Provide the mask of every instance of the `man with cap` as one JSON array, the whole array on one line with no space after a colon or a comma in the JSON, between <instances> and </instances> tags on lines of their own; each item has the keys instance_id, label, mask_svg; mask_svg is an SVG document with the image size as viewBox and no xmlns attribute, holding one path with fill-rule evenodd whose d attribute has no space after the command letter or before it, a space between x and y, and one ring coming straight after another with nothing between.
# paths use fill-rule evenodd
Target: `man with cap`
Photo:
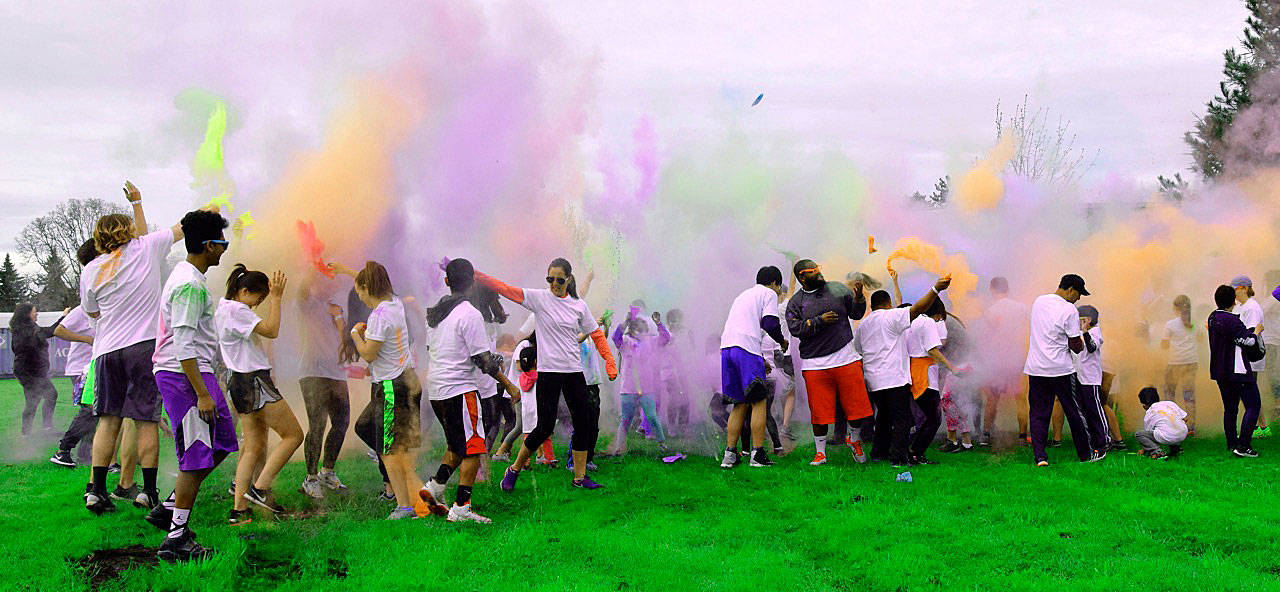
<instances>
[{"instance_id":1,"label":"man with cap","mask_svg":"<svg viewBox=\"0 0 1280 592\"><path fill-rule=\"evenodd\" d=\"M1028 393L1030 438L1036 465L1043 467L1049 464L1045 449L1049 425L1055 398L1059 401L1070 426L1072 437L1079 459L1083 462L1099 461L1103 456L1095 453L1090 444L1090 434L1076 397L1077 390L1073 353L1078 354L1085 350L1079 313L1075 306L1080 297L1089 295L1083 279L1078 274L1063 275L1056 292L1038 297L1031 306L1029 348L1023 372L1028 375Z\"/></svg>"},{"instance_id":2,"label":"man with cap","mask_svg":"<svg viewBox=\"0 0 1280 592\"><path fill-rule=\"evenodd\" d=\"M1246 328L1252 330L1261 339L1264 335L1264 311L1256 299L1251 279L1246 275L1238 275L1232 279L1229 285L1235 290L1236 304L1231 312L1238 315ZM1264 412L1260 410L1258 418L1258 424L1253 434L1253 438L1265 438L1271 435ZM1256 362L1251 362L1250 367L1259 376L1265 369L1265 358Z\"/></svg>"}]
</instances>

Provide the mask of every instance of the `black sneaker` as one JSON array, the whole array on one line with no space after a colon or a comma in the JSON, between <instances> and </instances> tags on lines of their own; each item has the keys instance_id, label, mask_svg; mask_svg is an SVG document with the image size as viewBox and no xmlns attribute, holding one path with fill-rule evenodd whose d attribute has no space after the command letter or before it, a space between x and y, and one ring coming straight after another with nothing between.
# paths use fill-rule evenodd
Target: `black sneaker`
<instances>
[{"instance_id":1,"label":"black sneaker","mask_svg":"<svg viewBox=\"0 0 1280 592\"><path fill-rule=\"evenodd\" d=\"M1122 451L1127 450L1128 447L1126 441L1122 440L1116 440L1111 443L1110 450L1115 450Z\"/></svg>"},{"instance_id":2,"label":"black sneaker","mask_svg":"<svg viewBox=\"0 0 1280 592\"><path fill-rule=\"evenodd\" d=\"M170 528L172 521L173 510L164 506L163 503L155 506L144 518L145 521L161 531L168 532Z\"/></svg>"},{"instance_id":3,"label":"black sneaker","mask_svg":"<svg viewBox=\"0 0 1280 592\"><path fill-rule=\"evenodd\" d=\"M70 451L60 450L48 460L49 462L61 466L73 468L76 466L76 462L72 457Z\"/></svg>"},{"instance_id":4,"label":"black sneaker","mask_svg":"<svg viewBox=\"0 0 1280 592\"><path fill-rule=\"evenodd\" d=\"M1250 447L1246 448L1238 448L1232 451L1235 455L1239 457L1250 458L1255 458L1259 456L1258 452Z\"/></svg>"},{"instance_id":5,"label":"black sneaker","mask_svg":"<svg viewBox=\"0 0 1280 592\"><path fill-rule=\"evenodd\" d=\"M1057 448L1062 446L1062 440L1053 440L1051 439L1046 442L1046 446L1053 448Z\"/></svg>"},{"instance_id":6,"label":"black sneaker","mask_svg":"<svg viewBox=\"0 0 1280 592\"><path fill-rule=\"evenodd\" d=\"M108 468L108 473L112 474L116 474L121 472L121 465L118 463L111 463Z\"/></svg>"},{"instance_id":7,"label":"black sneaker","mask_svg":"<svg viewBox=\"0 0 1280 592\"><path fill-rule=\"evenodd\" d=\"M110 493L110 497L115 500L131 502L139 495L139 489L136 484L131 486L128 488L124 488L119 485Z\"/></svg>"},{"instance_id":8,"label":"black sneaker","mask_svg":"<svg viewBox=\"0 0 1280 592\"><path fill-rule=\"evenodd\" d=\"M144 490L136 495L133 501L133 505L138 508L150 510L158 506L160 502L157 491L152 490L150 491Z\"/></svg>"},{"instance_id":9,"label":"black sneaker","mask_svg":"<svg viewBox=\"0 0 1280 592\"><path fill-rule=\"evenodd\" d=\"M166 537L163 543L157 552L157 557L162 560L171 562L178 561L187 561L193 559L203 559L209 557L213 552L195 541L194 533L188 529L184 529L183 533L176 537Z\"/></svg>"},{"instance_id":10,"label":"black sneaker","mask_svg":"<svg viewBox=\"0 0 1280 592\"><path fill-rule=\"evenodd\" d=\"M989 447L991 446L992 438L990 432L984 432L978 442L978 446Z\"/></svg>"},{"instance_id":11,"label":"black sneaker","mask_svg":"<svg viewBox=\"0 0 1280 592\"><path fill-rule=\"evenodd\" d=\"M252 522L252 514L251 510L247 508L243 510L235 510L234 508L230 511L229 520L229 524L234 526L247 524Z\"/></svg>"},{"instance_id":12,"label":"black sneaker","mask_svg":"<svg viewBox=\"0 0 1280 592\"><path fill-rule=\"evenodd\" d=\"M775 464L768 456L766 452L762 449L758 449L751 456L749 465L753 467L760 467L771 466Z\"/></svg>"},{"instance_id":13,"label":"black sneaker","mask_svg":"<svg viewBox=\"0 0 1280 592\"><path fill-rule=\"evenodd\" d=\"M891 459L890 462L891 467L896 468L905 468L911 466L910 459Z\"/></svg>"},{"instance_id":14,"label":"black sneaker","mask_svg":"<svg viewBox=\"0 0 1280 592\"><path fill-rule=\"evenodd\" d=\"M95 491L92 484L87 484L84 496L86 509L97 515L116 511L116 505L111 501L110 496Z\"/></svg>"},{"instance_id":15,"label":"black sneaker","mask_svg":"<svg viewBox=\"0 0 1280 592\"><path fill-rule=\"evenodd\" d=\"M939 464L936 462L929 459L923 455L916 455L910 459L909 463L913 466L920 465L934 465Z\"/></svg>"},{"instance_id":16,"label":"black sneaker","mask_svg":"<svg viewBox=\"0 0 1280 592\"><path fill-rule=\"evenodd\" d=\"M938 448L939 452L947 453L951 453L956 452L960 448L960 444L957 441L949 440Z\"/></svg>"},{"instance_id":17,"label":"black sneaker","mask_svg":"<svg viewBox=\"0 0 1280 592\"><path fill-rule=\"evenodd\" d=\"M286 513L286 509L278 504L274 499L273 493L269 490L261 490L251 485L245 495L247 500L268 510L276 514Z\"/></svg>"},{"instance_id":18,"label":"black sneaker","mask_svg":"<svg viewBox=\"0 0 1280 592\"><path fill-rule=\"evenodd\" d=\"M1181 445L1175 445L1170 446L1168 457L1176 457L1181 455L1183 450Z\"/></svg>"}]
</instances>

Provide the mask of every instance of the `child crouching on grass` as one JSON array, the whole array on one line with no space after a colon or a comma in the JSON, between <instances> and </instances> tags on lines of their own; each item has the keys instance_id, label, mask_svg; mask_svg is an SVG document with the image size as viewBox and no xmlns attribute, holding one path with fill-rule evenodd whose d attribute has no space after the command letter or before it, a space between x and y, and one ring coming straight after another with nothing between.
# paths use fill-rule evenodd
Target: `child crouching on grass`
<instances>
[{"instance_id":1,"label":"child crouching on grass","mask_svg":"<svg viewBox=\"0 0 1280 592\"><path fill-rule=\"evenodd\" d=\"M1162 459L1179 455L1182 449L1181 444L1188 435L1188 427L1184 419L1189 415L1173 401L1161 401L1156 387L1145 387L1138 393L1139 401L1146 410L1143 429L1135 433L1135 438L1143 448L1142 452L1153 459ZM1168 445L1170 449L1167 455L1160 445Z\"/></svg>"}]
</instances>

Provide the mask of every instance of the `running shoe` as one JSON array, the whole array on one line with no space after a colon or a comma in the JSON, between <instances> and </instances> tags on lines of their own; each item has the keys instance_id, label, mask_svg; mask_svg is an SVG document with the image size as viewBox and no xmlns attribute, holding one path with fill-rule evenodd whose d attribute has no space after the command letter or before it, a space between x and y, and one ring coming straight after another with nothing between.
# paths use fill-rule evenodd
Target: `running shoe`
<instances>
[{"instance_id":1,"label":"running shoe","mask_svg":"<svg viewBox=\"0 0 1280 592\"><path fill-rule=\"evenodd\" d=\"M164 532L168 532L171 526L173 512L172 508L167 508L161 503L153 508L144 518L147 523Z\"/></svg>"},{"instance_id":2,"label":"running shoe","mask_svg":"<svg viewBox=\"0 0 1280 592\"><path fill-rule=\"evenodd\" d=\"M494 453L491 458L494 462L510 462L511 458L509 453Z\"/></svg>"},{"instance_id":3,"label":"running shoe","mask_svg":"<svg viewBox=\"0 0 1280 592\"><path fill-rule=\"evenodd\" d=\"M585 476L580 479L574 479L572 482L573 487L592 490L605 487L603 485L594 481L589 476Z\"/></svg>"},{"instance_id":4,"label":"running shoe","mask_svg":"<svg viewBox=\"0 0 1280 592\"><path fill-rule=\"evenodd\" d=\"M911 466L910 459L890 459L890 463L891 467L896 468L905 468Z\"/></svg>"},{"instance_id":5,"label":"running shoe","mask_svg":"<svg viewBox=\"0 0 1280 592\"><path fill-rule=\"evenodd\" d=\"M69 451L60 450L48 460L49 462L61 466L74 468L76 464Z\"/></svg>"},{"instance_id":6,"label":"running shoe","mask_svg":"<svg viewBox=\"0 0 1280 592\"><path fill-rule=\"evenodd\" d=\"M1105 459L1107 455L1106 451L1094 451L1091 455L1085 462L1089 462L1092 463L1101 461Z\"/></svg>"},{"instance_id":7,"label":"running shoe","mask_svg":"<svg viewBox=\"0 0 1280 592\"><path fill-rule=\"evenodd\" d=\"M754 467L762 467L771 466L775 464L773 460L771 460L763 449L757 449L751 456L749 466Z\"/></svg>"},{"instance_id":8,"label":"running shoe","mask_svg":"<svg viewBox=\"0 0 1280 592\"><path fill-rule=\"evenodd\" d=\"M737 452L730 450L726 450L720 465L722 469L729 469L737 466L740 462L740 457Z\"/></svg>"},{"instance_id":9,"label":"running shoe","mask_svg":"<svg viewBox=\"0 0 1280 592\"><path fill-rule=\"evenodd\" d=\"M1062 440L1057 440L1051 439L1046 442L1046 447L1057 448L1062 446Z\"/></svg>"},{"instance_id":10,"label":"running shoe","mask_svg":"<svg viewBox=\"0 0 1280 592\"><path fill-rule=\"evenodd\" d=\"M916 455L910 459L910 464L914 466L917 465L934 465L939 464L936 462L929 459L923 455Z\"/></svg>"},{"instance_id":11,"label":"running shoe","mask_svg":"<svg viewBox=\"0 0 1280 592\"><path fill-rule=\"evenodd\" d=\"M1167 454L1160 450L1156 450L1151 452L1148 456L1153 460L1167 460L1168 456Z\"/></svg>"},{"instance_id":12,"label":"running shoe","mask_svg":"<svg viewBox=\"0 0 1280 592\"><path fill-rule=\"evenodd\" d=\"M990 432L984 432L978 442L979 446L987 447L991 447L992 438Z\"/></svg>"},{"instance_id":13,"label":"running shoe","mask_svg":"<svg viewBox=\"0 0 1280 592\"><path fill-rule=\"evenodd\" d=\"M229 519L229 524L233 526L238 526L248 524L252 522L252 511L247 508L243 510L237 510L233 508L230 512Z\"/></svg>"},{"instance_id":14,"label":"running shoe","mask_svg":"<svg viewBox=\"0 0 1280 592\"><path fill-rule=\"evenodd\" d=\"M773 449L773 454L776 456L782 456L784 451L783 447L781 446L775 446ZM666 451L664 446L664 452Z\"/></svg>"},{"instance_id":15,"label":"running shoe","mask_svg":"<svg viewBox=\"0 0 1280 592\"><path fill-rule=\"evenodd\" d=\"M162 560L171 562L178 561L186 561L194 559L204 559L210 556L213 552L195 541L194 533L188 529L184 529L183 533L176 537L166 537L157 553L157 557Z\"/></svg>"},{"instance_id":16,"label":"running shoe","mask_svg":"<svg viewBox=\"0 0 1280 592\"><path fill-rule=\"evenodd\" d=\"M1246 458L1255 458L1259 456L1258 452L1250 447L1248 448L1238 448L1232 451L1236 456Z\"/></svg>"},{"instance_id":17,"label":"running shoe","mask_svg":"<svg viewBox=\"0 0 1280 592\"><path fill-rule=\"evenodd\" d=\"M507 492L513 491L519 475L519 472L513 470L509 467L506 471L500 485L500 489Z\"/></svg>"},{"instance_id":18,"label":"running shoe","mask_svg":"<svg viewBox=\"0 0 1280 592\"><path fill-rule=\"evenodd\" d=\"M598 470L598 467L594 461L588 461L587 464L587 470L592 472Z\"/></svg>"},{"instance_id":19,"label":"running shoe","mask_svg":"<svg viewBox=\"0 0 1280 592\"><path fill-rule=\"evenodd\" d=\"M309 476L304 479L301 487L301 491L308 496L314 499L322 499L324 496L323 489L320 480L316 477Z\"/></svg>"},{"instance_id":20,"label":"running shoe","mask_svg":"<svg viewBox=\"0 0 1280 592\"><path fill-rule=\"evenodd\" d=\"M435 482L434 478L426 481L418 493L420 498L424 503L431 514L439 516L447 516L450 510L440 502L444 498L445 490L445 486Z\"/></svg>"},{"instance_id":21,"label":"running shoe","mask_svg":"<svg viewBox=\"0 0 1280 592\"><path fill-rule=\"evenodd\" d=\"M281 514L286 513L286 509L275 501L273 492L269 490L261 490L251 485L244 496L249 501L276 514Z\"/></svg>"},{"instance_id":22,"label":"running shoe","mask_svg":"<svg viewBox=\"0 0 1280 592\"><path fill-rule=\"evenodd\" d=\"M236 494L235 492L236 488L236 485L234 481L232 481L229 486L227 491L228 491L229 496L230 494L233 498Z\"/></svg>"},{"instance_id":23,"label":"running shoe","mask_svg":"<svg viewBox=\"0 0 1280 592\"><path fill-rule=\"evenodd\" d=\"M1181 445L1174 444L1170 446L1168 457L1174 457L1180 456L1183 450Z\"/></svg>"},{"instance_id":24,"label":"running shoe","mask_svg":"<svg viewBox=\"0 0 1280 592\"><path fill-rule=\"evenodd\" d=\"M1270 436L1269 427L1261 426L1257 426L1253 432L1253 438L1265 438Z\"/></svg>"},{"instance_id":25,"label":"running shoe","mask_svg":"<svg viewBox=\"0 0 1280 592\"><path fill-rule=\"evenodd\" d=\"M329 489L341 493L345 493L348 488L339 478L335 472L331 470L321 470L318 476L320 484Z\"/></svg>"},{"instance_id":26,"label":"running shoe","mask_svg":"<svg viewBox=\"0 0 1280 592\"><path fill-rule=\"evenodd\" d=\"M809 464L812 466L819 466L827 463L827 458L825 454L821 452L816 452L814 458Z\"/></svg>"},{"instance_id":27,"label":"running shoe","mask_svg":"<svg viewBox=\"0 0 1280 592\"><path fill-rule=\"evenodd\" d=\"M121 465L118 463L113 463L108 466L108 473L113 474L117 474L121 472Z\"/></svg>"},{"instance_id":28,"label":"running shoe","mask_svg":"<svg viewBox=\"0 0 1280 592\"><path fill-rule=\"evenodd\" d=\"M473 511L470 504L467 504L462 506L454 505L450 507L447 513L447 521L452 522L475 522L483 524L491 524L492 520Z\"/></svg>"},{"instance_id":29,"label":"running shoe","mask_svg":"<svg viewBox=\"0 0 1280 592\"><path fill-rule=\"evenodd\" d=\"M382 491L378 496L381 500L388 501L393 501L396 499L394 493L385 491Z\"/></svg>"},{"instance_id":30,"label":"running shoe","mask_svg":"<svg viewBox=\"0 0 1280 592\"><path fill-rule=\"evenodd\" d=\"M864 449L862 440L849 440L847 442L854 459L857 463L864 464L868 461L868 459Z\"/></svg>"},{"instance_id":31,"label":"running shoe","mask_svg":"<svg viewBox=\"0 0 1280 592\"><path fill-rule=\"evenodd\" d=\"M144 490L135 496L133 503L135 507L148 510L155 508L160 502L157 491L148 491Z\"/></svg>"},{"instance_id":32,"label":"running shoe","mask_svg":"<svg viewBox=\"0 0 1280 592\"><path fill-rule=\"evenodd\" d=\"M939 452L947 453L951 453L955 452L960 448L960 444L954 440L947 440L947 442L942 445L938 448Z\"/></svg>"},{"instance_id":33,"label":"running shoe","mask_svg":"<svg viewBox=\"0 0 1280 592\"><path fill-rule=\"evenodd\" d=\"M1122 439L1113 441L1110 447L1111 450L1115 450L1122 451L1127 450L1128 446L1125 440Z\"/></svg>"},{"instance_id":34,"label":"running shoe","mask_svg":"<svg viewBox=\"0 0 1280 592\"><path fill-rule=\"evenodd\" d=\"M413 508L409 507L397 507L388 515L387 520L396 520L416 518L416 514Z\"/></svg>"},{"instance_id":35,"label":"running shoe","mask_svg":"<svg viewBox=\"0 0 1280 592\"><path fill-rule=\"evenodd\" d=\"M101 494L95 491L92 484L87 484L84 496L85 504L86 509L97 515L116 511L116 506L111 500L109 495Z\"/></svg>"},{"instance_id":36,"label":"running shoe","mask_svg":"<svg viewBox=\"0 0 1280 592\"><path fill-rule=\"evenodd\" d=\"M1036 462L1036 466L1039 467L1047 467L1049 466L1049 462L1047 459L1043 459Z\"/></svg>"},{"instance_id":37,"label":"running shoe","mask_svg":"<svg viewBox=\"0 0 1280 592\"><path fill-rule=\"evenodd\" d=\"M131 486L128 488L124 488L119 485L110 493L110 497L115 500L122 501L133 501L135 497L139 495L139 489L136 484Z\"/></svg>"}]
</instances>

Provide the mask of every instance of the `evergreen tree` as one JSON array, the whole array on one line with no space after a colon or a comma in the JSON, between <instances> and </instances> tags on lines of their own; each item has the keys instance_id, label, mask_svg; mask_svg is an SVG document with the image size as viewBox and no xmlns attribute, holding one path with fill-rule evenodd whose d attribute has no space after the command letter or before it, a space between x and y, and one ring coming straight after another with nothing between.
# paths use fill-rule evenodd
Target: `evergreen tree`
<instances>
[{"instance_id":1,"label":"evergreen tree","mask_svg":"<svg viewBox=\"0 0 1280 592\"><path fill-rule=\"evenodd\" d=\"M0 312L12 312L18 303L25 301L28 296L28 288L26 279L19 273L8 254L6 254L3 263L0 267Z\"/></svg>"},{"instance_id":2,"label":"evergreen tree","mask_svg":"<svg viewBox=\"0 0 1280 592\"><path fill-rule=\"evenodd\" d=\"M66 266L59 255L55 252L48 256L42 265L43 270L41 274L34 279L34 283L40 287L40 291L36 294L33 300L39 310L46 311L55 311L74 305L76 292L68 286L65 280Z\"/></svg>"},{"instance_id":3,"label":"evergreen tree","mask_svg":"<svg viewBox=\"0 0 1280 592\"><path fill-rule=\"evenodd\" d=\"M1245 0L1250 15L1246 21L1242 51L1227 49L1224 54L1224 74L1227 79L1220 83L1220 94L1207 103L1207 113L1198 119L1193 130L1183 137L1190 147L1195 169L1206 179L1225 173L1229 161L1227 157L1233 141L1242 141L1248 138L1235 138L1228 133L1241 110L1253 104L1255 99L1263 96L1255 87L1262 75L1271 71L1280 61L1280 0Z\"/></svg>"}]
</instances>

